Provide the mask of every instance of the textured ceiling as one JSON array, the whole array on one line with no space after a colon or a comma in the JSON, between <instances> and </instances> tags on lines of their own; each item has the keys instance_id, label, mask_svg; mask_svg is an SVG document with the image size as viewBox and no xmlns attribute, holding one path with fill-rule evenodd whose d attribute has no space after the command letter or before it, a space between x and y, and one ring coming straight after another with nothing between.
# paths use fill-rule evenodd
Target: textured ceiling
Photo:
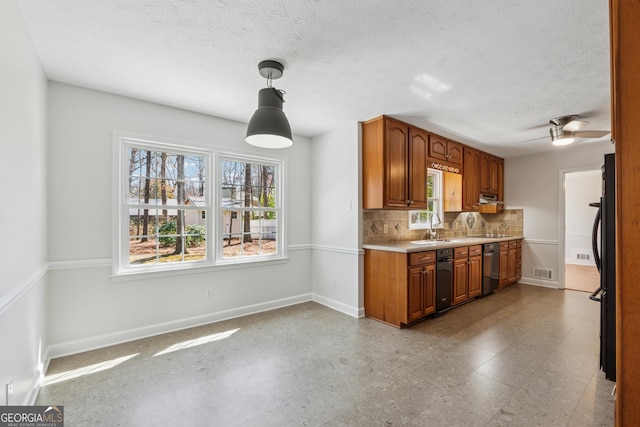
<instances>
[{"instance_id":1,"label":"textured ceiling","mask_svg":"<svg viewBox=\"0 0 640 427\"><path fill-rule=\"evenodd\" d=\"M258 61L277 58L285 65L284 76L273 85L286 91L284 108L295 134L312 136L384 113L505 157L552 149L548 134L548 119L565 114L585 114L590 123L586 130L610 130L610 110L608 2L604 0L258 0L18 0L33 41L48 79L129 96L244 122L248 121L257 105L257 91L267 84L257 71Z\"/></svg>"}]
</instances>

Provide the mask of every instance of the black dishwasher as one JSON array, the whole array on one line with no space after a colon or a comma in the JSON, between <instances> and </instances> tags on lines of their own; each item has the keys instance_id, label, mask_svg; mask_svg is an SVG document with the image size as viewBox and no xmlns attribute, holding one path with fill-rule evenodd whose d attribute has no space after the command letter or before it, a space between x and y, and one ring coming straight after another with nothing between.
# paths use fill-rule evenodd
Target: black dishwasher
<instances>
[{"instance_id":1,"label":"black dishwasher","mask_svg":"<svg viewBox=\"0 0 640 427\"><path fill-rule=\"evenodd\" d=\"M438 313L446 311L451 307L452 295L452 277L453 267L452 254L453 250L450 248L437 250L436 279L436 312Z\"/></svg>"}]
</instances>

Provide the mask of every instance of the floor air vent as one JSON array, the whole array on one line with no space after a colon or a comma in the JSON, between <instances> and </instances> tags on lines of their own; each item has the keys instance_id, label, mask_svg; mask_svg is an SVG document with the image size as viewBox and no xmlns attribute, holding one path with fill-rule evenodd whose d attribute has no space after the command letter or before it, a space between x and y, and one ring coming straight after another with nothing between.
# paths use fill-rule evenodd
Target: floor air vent
<instances>
[{"instance_id":1,"label":"floor air vent","mask_svg":"<svg viewBox=\"0 0 640 427\"><path fill-rule=\"evenodd\" d=\"M534 278L541 279L549 280L552 279L552 271L551 269L547 269L535 267L533 272Z\"/></svg>"}]
</instances>

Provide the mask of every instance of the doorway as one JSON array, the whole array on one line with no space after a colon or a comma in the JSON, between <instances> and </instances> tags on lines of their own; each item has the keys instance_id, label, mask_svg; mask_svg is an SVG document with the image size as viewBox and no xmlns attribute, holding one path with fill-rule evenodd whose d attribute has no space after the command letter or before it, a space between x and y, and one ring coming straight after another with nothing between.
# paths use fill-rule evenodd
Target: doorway
<instances>
[{"instance_id":1,"label":"doorway","mask_svg":"<svg viewBox=\"0 0 640 427\"><path fill-rule=\"evenodd\" d=\"M598 168L589 170L569 171L564 174L564 204L565 208L564 223L564 288L592 293L598 288L600 283L599 274L594 261L594 256L592 248L592 230L597 208L590 207L589 203L600 201L602 185L602 171Z\"/></svg>"}]
</instances>

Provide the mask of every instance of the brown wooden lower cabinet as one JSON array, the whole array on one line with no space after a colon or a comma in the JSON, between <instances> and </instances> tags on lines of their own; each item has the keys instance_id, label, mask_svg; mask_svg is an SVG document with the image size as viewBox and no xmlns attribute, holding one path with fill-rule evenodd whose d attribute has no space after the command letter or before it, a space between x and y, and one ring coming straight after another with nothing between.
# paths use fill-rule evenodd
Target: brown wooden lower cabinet
<instances>
[{"instance_id":1,"label":"brown wooden lower cabinet","mask_svg":"<svg viewBox=\"0 0 640 427\"><path fill-rule=\"evenodd\" d=\"M516 282L521 278L522 270L521 264L522 262L522 240L520 239L502 242L500 243L500 271L499 288Z\"/></svg>"},{"instance_id":2,"label":"brown wooden lower cabinet","mask_svg":"<svg viewBox=\"0 0 640 427\"><path fill-rule=\"evenodd\" d=\"M509 256L509 242L505 241L500 243L500 256L499 254L500 259L499 280L499 288L506 286L509 282L508 270Z\"/></svg>"},{"instance_id":3,"label":"brown wooden lower cabinet","mask_svg":"<svg viewBox=\"0 0 640 427\"><path fill-rule=\"evenodd\" d=\"M483 278L482 275L483 268L482 261L483 261L482 254L482 248L481 244L476 246L471 246L469 251L468 274L469 287L468 298L474 298L481 295L482 291L482 282Z\"/></svg>"},{"instance_id":4,"label":"brown wooden lower cabinet","mask_svg":"<svg viewBox=\"0 0 640 427\"><path fill-rule=\"evenodd\" d=\"M405 326L435 312L435 281L436 251L430 251L407 253L373 250L366 249L365 254L364 297L365 315L398 327Z\"/></svg>"},{"instance_id":5,"label":"brown wooden lower cabinet","mask_svg":"<svg viewBox=\"0 0 640 427\"><path fill-rule=\"evenodd\" d=\"M453 275L453 287L452 304L455 305L476 297L480 295L482 290L482 245L474 245L468 247L454 248Z\"/></svg>"}]
</instances>

